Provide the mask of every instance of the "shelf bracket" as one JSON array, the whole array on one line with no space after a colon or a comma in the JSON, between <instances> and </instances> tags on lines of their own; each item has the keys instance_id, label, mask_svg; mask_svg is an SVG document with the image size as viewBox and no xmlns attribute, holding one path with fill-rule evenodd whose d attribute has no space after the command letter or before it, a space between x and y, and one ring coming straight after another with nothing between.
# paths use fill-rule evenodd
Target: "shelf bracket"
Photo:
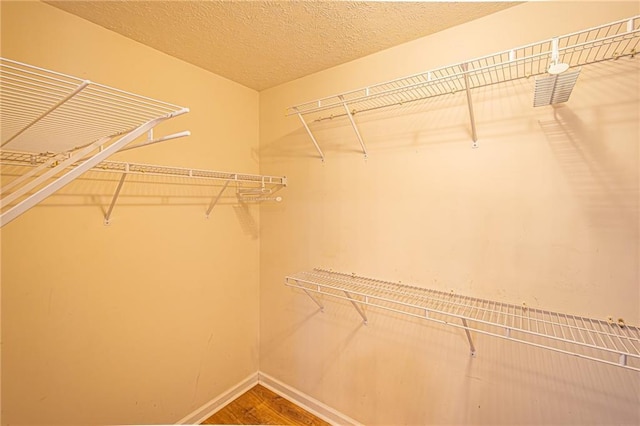
<instances>
[{"instance_id":1,"label":"shelf bracket","mask_svg":"<svg viewBox=\"0 0 640 426\"><path fill-rule=\"evenodd\" d=\"M311 139L321 158L324 163L324 155L317 142L314 136L310 130L306 122L302 116L302 114L296 109L297 116L298 116L303 125Z\"/></svg>"},{"instance_id":2,"label":"shelf bracket","mask_svg":"<svg viewBox=\"0 0 640 426\"><path fill-rule=\"evenodd\" d=\"M302 287L300 287L313 301L316 305L320 308L321 312L324 312L324 308L323 304L306 289ZM298 285L300 284L296 281L296 282Z\"/></svg>"},{"instance_id":3,"label":"shelf bracket","mask_svg":"<svg viewBox=\"0 0 640 426\"><path fill-rule=\"evenodd\" d=\"M104 221L104 225L110 225L110 221L113 210L118 198L126 177L129 167L127 164L126 168L126 172L122 174L113 197L109 208L105 216Z\"/></svg>"},{"instance_id":4,"label":"shelf bracket","mask_svg":"<svg viewBox=\"0 0 640 426\"><path fill-rule=\"evenodd\" d=\"M339 97L342 102L345 109L347 115L353 128L356 135L364 153L365 160L368 156L368 154L364 143L353 117L353 113L350 111L348 106L345 100L344 101L344 96L339 96Z\"/></svg>"},{"instance_id":5,"label":"shelf bracket","mask_svg":"<svg viewBox=\"0 0 640 426\"><path fill-rule=\"evenodd\" d=\"M346 291L344 291L344 292L347 297L359 314L363 319L364 326L368 324L368 320L364 312L353 297L352 297L350 293Z\"/></svg>"},{"instance_id":6,"label":"shelf bracket","mask_svg":"<svg viewBox=\"0 0 640 426\"><path fill-rule=\"evenodd\" d=\"M470 333L466 318L461 318L462 323L469 343L471 356L475 357L476 353L475 344L474 346L473 340Z\"/></svg>"},{"instance_id":7,"label":"shelf bracket","mask_svg":"<svg viewBox=\"0 0 640 426\"><path fill-rule=\"evenodd\" d=\"M468 64L464 62L461 66L463 73L466 94L468 105L472 134L472 148L478 148L476 127L475 123L475 119L470 88L468 72Z\"/></svg>"},{"instance_id":8,"label":"shelf bracket","mask_svg":"<svg viewBox=\"0 0 640 426\"><path fill-rule=\"evenodd\" d=\"M191 135L190 131L184 131L164 136L159 138L153 139L152 129L149 133L149 137L148 137L147 141L120 149L120 152L126 151L128 150L146 146L162 142L179 138L186 137Z\"/></svg>"},{"instance_id":9,"label":"shelf bracket","mask_svg":"<svg viewBox=\"0 0 640 426\"><path fill-rule=\"evenodd\" d=\"M223 187L217 195L215 199L212 201L207 210L205 214L207 219L208 219L211 212L228 186L230 181L226 181Z\"/></svg>"}]
</instances>

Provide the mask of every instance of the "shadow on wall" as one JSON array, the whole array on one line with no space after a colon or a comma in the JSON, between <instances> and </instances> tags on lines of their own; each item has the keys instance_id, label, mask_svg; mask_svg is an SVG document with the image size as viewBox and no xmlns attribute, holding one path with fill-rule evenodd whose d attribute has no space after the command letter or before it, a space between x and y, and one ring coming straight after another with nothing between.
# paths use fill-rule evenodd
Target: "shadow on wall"
<instances>
[{"instance_id":1,"label":"shadow on wall","mask_svg":"<svg viewBox=\"0 0 640 426\"><path fill-rule=\"evenodd\" d=\"M621 153L614 153L616 143L602 133L603 123L597 122L599 115L596 110L596 121L587 124L566 105L554 107L554 120L540 120L539 124L547 139L552 152L572 189L572 193L577 197L593 225L603 228L620 229L631 229L637 225L638 213L638 175L633 171L619 163Z\"/></svg>"}]
</instances>

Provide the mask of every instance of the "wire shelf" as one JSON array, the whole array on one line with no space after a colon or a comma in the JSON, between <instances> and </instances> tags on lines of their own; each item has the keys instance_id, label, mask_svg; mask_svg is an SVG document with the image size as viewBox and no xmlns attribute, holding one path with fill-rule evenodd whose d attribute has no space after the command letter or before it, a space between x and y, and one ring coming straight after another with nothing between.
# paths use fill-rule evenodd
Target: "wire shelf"
<instances>
[{"instance_id":1,"label":"wire shelf","mask_svg":"<svg viewBox=\"0 0 640 426\"><path fill-rule=\"evenodd\" d=\"M538 75L546 73L553 60L553 45L555 39L558 46L557 52L559 61L573 67L635 55L640 41L640 15L630 18L516 48L417 74L304 103L287 108L286 115L307 114L321 112L328 114L317 118L318 120L346 115L343 104L347 103L353 112L362 112L453 93L465 91L467 86L472 89ZM465 73L469 83L465 83Z\"/></svg>"},{"instance_id":2,"label":"wire shelf","mask_svg":"<svg viewBox=\"0 0 640 426\"><path fill-rule=\"evenodd\" d=\"M90 171L134 174L150 176L158 176L231 182L255 184L262 186L286 186L287 182L286 177L259 175L187 168L126 162L104 161L91 168ZM35 154L26 152L8 151L0 151L0 164L35 167L54 161L49 167L53 167L55 162L65 157L57 154ZM79 164L72 164L68 167L75 167Z\"/></svg>"},{"instance_id":3,"label":"wire shelf","mask_svg":"<svg viewBox=\"0 0 640 426\"><path fill-rule=\"evenodd\" d=\"M640 371L640 328L619 322L611 322L466 296L319 269L315 269L285 277L285 285L302 290L323 310L322 302L313 294L317 294L350 301L366 323L367 319L364 307L372 307L464 329L469 339L472 355L476 352L469 331L488 335L632 370Z\"/></svg>"},{"instance_id":4,"label":"wire shelf","mask_svg":"<svg viewBox=\"0 0 640 426\"><path fill-rule=\"evenodd\" d=\"M0 137L2 148L32 152L62 152L72 150L104 137L112 137L127 133L145 122L183 110L180 106L142 96L86 80L37 67L0 57L0 104L1 108L0 121L1 128Z\"/></svg>"},{"instance_id":5,"label":"wire shelf","mask_svg":"<svg viewBox=\"0 0 640 426\"><path fill-rule=\"evenodd\" d=\"M577 67L604 61L635 56L640 42L640 15L630 18L497 53L355 90L288 107L286 111L286 116L297 115L323 161L324 155L304 116L311 114L314 121L319 121L347 116L366 158L368 154L365 144L354 119L355 114L428 99L458 92L466 92L474 148L478 147L471 92L474 89L547 73L552 65L555 71L560 64L566 67ZM573 85L566 87L562 95L556 96L552 87L550 96L557 102L568 100ZM537 98L535 107L544 104Z\"/></svg>"}]
</instances>

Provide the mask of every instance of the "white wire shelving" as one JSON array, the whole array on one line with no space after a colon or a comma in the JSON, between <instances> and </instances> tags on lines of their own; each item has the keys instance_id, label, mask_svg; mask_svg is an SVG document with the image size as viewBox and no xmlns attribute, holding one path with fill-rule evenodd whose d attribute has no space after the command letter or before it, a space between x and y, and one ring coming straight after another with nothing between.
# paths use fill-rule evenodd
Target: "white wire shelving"
<instances>
[{"instance_id":1,"label":"white wire shelving","mask_svg":"<svg viewBox=\"0 0 640 426\"><path fill-rule=\"evenodd\" d=\"M455 294L320 269L314 269L285 277L285 285L304 291L323 311L324 305L318 295L350 301L366 324L367 320L367 306L463 329L468 339L472 356L476 351L471 332L488 335L636 371L640 371L640 328L625 324L622 320L608 321L583 317Z\"/></svg>"},{"instance_id":2,"label":"white wire shelving","mask_svg":"<svg viewBox=\"0 0 640 426\"><path fill-rule=\"evenodd\" d=\"M188 131L152 140L152 131L158 124L188 112L187 108L142 96L79 78L0 57L0 150L58 154L2 188L0 227L5 225L136 139L146 133L150 136L148 141L134 146L141 146L189 135Z\"/></svg>"},{"instance_id":3,"label":"white wire shelving","mask_svg":"<svg viewBox=\"0 0 640 426\"><path fill-rule=\"evenodd\" d=\"M286 111L287 116L297 115L323 161L324 155L304 116L312 115L313 122L347 116L366 158L367 150L354 119L356 114L460 92L466 92L471 124L473 146L477 148L477 134L470 90L501 83L546 74L551 65L566 64L571 68L627 57L635 58L640 40L640 15L497 53L351 91L288 107Z\"/></svg>"},{"instance_id":4,"label":"white wire shelving","mask_svg":"<svg viewBox=\"0 0 640 426\"><path fill-rule=\"evenodd\" d=\"M117 152L191 135L188 130L154 139L153 130L158 124L188 112L186 108L53 71L0 57L0 158L3 165L31 166L29 171L7 182L7 176L3 180L0 202L0 227L10 222L89 170L122 173L108 212L105 217L105 223L109 223L110 217L127 175L138 174L224 181L224 186L207 210L207 217L230 183L235 184L239 202L281 201L281 197L272 197L274 192L286 185L286 178L183 168L155 165L106 161L109 156ZM147 140L136 144L130 143L146 134Z\"/></svg>"},{"instance_id":5,"label":"white wire shelving","mask_svg":"<svg viewBox=\"0 0 640 426\"><path fill-rule=\"evenodd\" d=\"M190 180L204 182L208 181L221 183L222 187L213 199L204 214L208 217L229 185L235 186L237 199L240 203L271 201L281 201L281 197L274 194L287 185L287 177L249 174L167 166L117 161L102 161L88 170L95 172L103 172L119 174L120 179L113 198L105 217L105 224L109 224L112 212L118 198L126 177L130 175L156 176L167 178L180 178L181 182ZM56 163L64 160L69 155L43 154L36 154L27 152L7 151L0 151L0 165L28 167L35 169L45 169L54 167ZM19 177L9 182L4 187L10 187L13 182L22 177ZM69 168L77 167L77 164L69 164Z\"/></svg>"}]
</instances>

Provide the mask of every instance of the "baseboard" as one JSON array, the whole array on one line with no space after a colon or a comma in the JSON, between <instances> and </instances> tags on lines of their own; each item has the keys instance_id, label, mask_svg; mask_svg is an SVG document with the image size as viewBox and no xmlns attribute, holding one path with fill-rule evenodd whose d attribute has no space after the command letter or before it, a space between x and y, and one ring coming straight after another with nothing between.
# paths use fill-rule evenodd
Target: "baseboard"
<instances>
[{"instance_id":1,"label":"baseboard","mask_svg":"<svg viewBox=\"0 0 640 426\"><path fill-rule=\"evenodd\" d=\"M199 424L234 400L242 394L258 384L259 373L254 373L249 376L217 397L197 409L176 423L177 424Z\"/></svg>"},{"instance_id":2,"label":"baseboard","mask_svg":"<svg viewBox=\"0 0 640 426\"><path fill-rule=\"evenodd\" d=\"M258 372L258 380L260 384L287 399L318 417L334 425L342 425L363 426L359 422L349 417L296 389L281 382L265 373Z\"/></svg>"}]
</instances>

